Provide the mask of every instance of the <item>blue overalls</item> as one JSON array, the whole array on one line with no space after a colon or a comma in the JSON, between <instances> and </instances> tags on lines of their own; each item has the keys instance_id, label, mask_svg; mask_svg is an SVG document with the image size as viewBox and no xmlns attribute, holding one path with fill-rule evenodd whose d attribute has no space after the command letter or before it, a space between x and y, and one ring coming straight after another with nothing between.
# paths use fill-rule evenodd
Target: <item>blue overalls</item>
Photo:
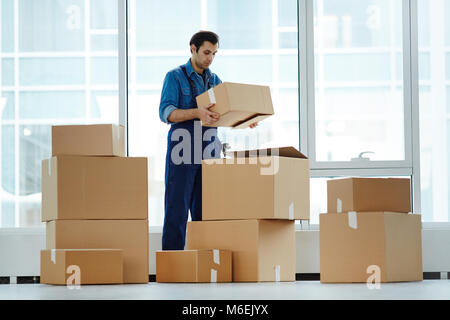
<instances>
[{"instance_id":1,"label":"blue overalls","mask_svg":"<svg viewBox=\"0 0 450 320\"><path fill-rule=\"evenodd\" d=\"M202 217L202 191L201 162L202 158L220 157L221 144L217 136L217 128L203 127L198 119L176 123L172 123L168 134L165 175L165 212L162 239L162 250L183 250L185 245L186 227L189 210L193 221L200 221ZM203 81L202 77L195 73L189 60L187 64L170 71L165 78L161 97L160 112L160 119L168 124L169 113L178 108L184 109L197 108L195 97L221 82L219 78L208 70L205 69L206 85ZM213 151L203 154L206 147L210 151L214 145Z\"/></svg>"}]
</instances>

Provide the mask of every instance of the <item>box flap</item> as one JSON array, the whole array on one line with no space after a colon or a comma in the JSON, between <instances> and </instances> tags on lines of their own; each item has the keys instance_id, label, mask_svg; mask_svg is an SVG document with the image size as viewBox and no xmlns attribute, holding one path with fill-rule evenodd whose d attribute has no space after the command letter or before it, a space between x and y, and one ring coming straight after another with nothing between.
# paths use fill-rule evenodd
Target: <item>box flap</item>
<instances>
[{"instance_id":1,"label":"box flap","mask_svg":"<svg viewBox=\"0 0 450 320\"><path fill-rule=\"evenodd\" d=\"M298 151L295 147L289 146L285 147L277 147L262 149L253 150L231 151L226 153L234 156L233 157L239 158L240 157L245 157L266 156L271 156L271 155L283 157L296 158L309 159L305 155Z\"/></svg>"},{"instance_id":2,"label":"box flap","mask_svg":"<svg viewBox=\"0 0 450 320\"><path fill-rule=\"evenodd\" d=\"M255 114L245 120L241 121L240 121L233 125L233 129L243 129L248 127L252 124L256 122L259 122L271 116L273 114Z\"/></svg>"}]
</instances>

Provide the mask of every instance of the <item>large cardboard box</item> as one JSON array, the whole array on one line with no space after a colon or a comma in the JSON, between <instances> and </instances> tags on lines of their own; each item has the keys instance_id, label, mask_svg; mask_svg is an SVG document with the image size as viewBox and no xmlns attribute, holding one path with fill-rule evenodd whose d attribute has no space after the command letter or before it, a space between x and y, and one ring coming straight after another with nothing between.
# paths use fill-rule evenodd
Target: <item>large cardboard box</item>
<instances>
[{"instance_id":1,"label":"large cardboard box","mask_svg":"<svg viewBox=\"0 0 450 320\"><path fill-rule=\"evenodd\" d=\"M112 124L98 124L96 125L68 125L52 126L52 156L63 155L105 156L126 156L125 147L125 140L124 127Z\"/></svg>"},{"instance_id":2,"label":"large cardboard box","mask_svg":"<svg viewBox=\"0 0 450 320\"><path fill-rule=\"evenodd\" d=\"M195 282L232 282L232 252L228 250L221 250L216 249L212 250L178 250L156 251L156 282Z\"/></svg>"},{"instance_id":3,"label":"large cardboard box","mask_svg":"<svg viewBox=\"0 0 450 320\"><path fill-rule=\"evenodd\" d=\"M238 282L277 281L295 281L295 222L287 220L229 220L225 221L202 221L188 222L187 229L187 250L218 248L232 251L232 273L233 281Z\"/></svg>"},{"instance_id":4,"label":"large cardboard box","mask_svg":"<svg viewBox=\"0 0 450 320\"><path fill-rule=\"evenodd\" d=\"M281 147L283 148L256 150L235 153L233 159L210 159L202 161L202 220L251 219L274 219L307 220L310 216L310 186L309 159L293 147Z\"/></svg>"},{"instance_id":5,"label":"large cardboard box","mask_svg":"<svg viewBox=\"0 0 450 320\"><path fill-rule=\"evenodd\" d=\"M148 219L148 195L147 158L105 157L59 156L42 161L42 221L48 221L58 219Z\"/></svg>"},{"instance_id":6,"label":"large cardboard box","mask_svg":"<svg viewBox=\"0 0 450 320\"><path fill-rule=\"evenodd\" d=\"M215 103L215 106L209 110L221 114L220 119L214 124L204 126L225 127L233 127L237 129L245 128L255 122L259 122L269 117L274 114L270 90L269 86L254 85L228 82L224 82L195 97L199 107Z\"/></svg>"},{"instance_id":7,"label":"large cardboard box","mask_svg":"<svg viewBox=\"0 0 450 320\"><path fill-rule=\"evenodd\" d=\"M71 285L98 284L119 284L123 283L123 251L119 249L55 249L51 250L41 250L41 259L40 263L41 267L40 279L40 283L48 284Z\"/></svg>"},{"instance_id":8,"label":"large cardboard box","mask_svg":"<svg viewBox=\"0 0 450 320\"><path fill-rule=\"evenodd\" d=\"M353 178L349 178L330 180L327 181L327 212L335 213L353 211L380 211L407 212L411 211L410 178Z\"/></svg>"},{"instance_id":9,"label":"large cardboard box","mask_svg":"<svg viewBox=\"0 0 450 320\"><path fill-rule=\"evenodd\" d=\"M46 223L46 249L93 249L97 248L116 249L123 249L123 279L124 283L147 283L149 280L149 267L148 220L55 220Z\"/></svg>"},{"instance_id":10,"label":"large cardboard box","mask_svg":"<svg viewBox=\"0 0 450 320\"><path fill-rule=\"evenodd\" d=\"M417 281L423 280L422 262L421 215L415 214L384 212L352 212L348 213L332 213L320 214L320 282L329 282L345 283L354 282L367 282L371 283L382 282Z\"/></svg>"}]
</instances>

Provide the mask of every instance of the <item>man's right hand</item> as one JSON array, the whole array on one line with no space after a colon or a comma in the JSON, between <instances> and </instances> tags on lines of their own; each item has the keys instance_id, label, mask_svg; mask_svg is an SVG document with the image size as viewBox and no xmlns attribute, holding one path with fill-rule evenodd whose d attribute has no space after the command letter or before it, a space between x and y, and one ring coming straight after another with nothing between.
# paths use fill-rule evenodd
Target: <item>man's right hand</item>
<instances>
[{"instance_id":1,"label":"man's right hand","mask_svg":"<svg viewBox=\"0 0 450 320\"><path fill-rule=\"evenodd\" d=\"M212 125L217 122L220 118L220 114L215 112L208 110L216 104L211 104L206 106L200 107L197 108L198 118L201 120L203 125Z\"/></svg>"}]
</instances>

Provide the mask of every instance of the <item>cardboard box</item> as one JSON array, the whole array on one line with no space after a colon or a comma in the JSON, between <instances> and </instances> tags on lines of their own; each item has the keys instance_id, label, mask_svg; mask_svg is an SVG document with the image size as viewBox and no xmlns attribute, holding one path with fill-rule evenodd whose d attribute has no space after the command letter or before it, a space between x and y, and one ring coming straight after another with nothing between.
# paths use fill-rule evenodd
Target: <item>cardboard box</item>
<instances>
[{"instance_id":1,"label":"cardboard box","mask_svg":"<svg viewBox=\"0 0 450 320\"><path fill-rule=\"evenodd\" d=\"M184 282L188 283L207 282L232 282L232 255L231 251L214 249L215 250L178 250L156 251L156 282Z\"/></svg>"},{"instance_id":2,"label":"cardboard box","mask_svg":"<svg viewBox=\"0 0 450 320\"><path fill-rule=\"evenodd\" d=\"M105 157L59 156L42 161L42 221L48 221L58 219L148 219L148 193L147 158Z\"/></svg>"},{"instance_id":3,"label":"cardboard box","mask_svg":"<svg viewBox=\"0 0 450 320\"><path fill-rule=\"evenodd\" d=\"M331 212L366 211L374 211L411 212L410 178L344 178L344 179L327 180L327 212Z\"/></svg>"},{"instance_id":4,"label":"cardboard box","mask_svg":"<svg viewBox=\"0 0 450 320\"><path fill-rule=\"evenodd\" d=\"M295 281L295 222L287 220L228 220L226 221L202 221L188 222L187 229L187 250L200 249L219 248L232 251L232 272L233 282L281 281Z\"/></svg>"},{"instance_id":5,"label":"cardboard box","mask_svg":"<svg viewBox=\"0 0 450 320\"><path fill-rule=\"evenodd\" d=\"M96 125L72 125L52 126L52 156L63 155L105 156L126 156L125 147L125 134L124 127L112 124L98 124Z\"/></svg>"},{"instance_id":6,"label":"cardboard box","mask_svg":"<svg viewBox=\"0 0 450 320\"><path fill-rule=\"evenodd\" d=\"M200 107L215 103L215 106L208 110L221 114L220 119L213 125L202 125L213 127L232 127L238 129L247 128L251 124L255 122L259 122L269 117L274 114L270 90L269 86L254 85L228 82L224 82L196 97L197 105Z\"/></svg>"},{"instance_id":7,"label":"cardboard box","mask_svg":"<svg viewBox=\"0 0 450 320\"><path fill-rule=\"evenodd\" d=\"M98 284L119 284L123 283L123 252L119 249L54 249L52 250L41 250L41 263L40 283L48 284L71 285Z\"/></svg>"},{"instance_id":8,"label":"cardboard box","mask_svg":"<svg viewBox=\"0 0 450 320\"><path fill-rule=\"evenodd\" d=\"M274 219L307 220L310 216L310 186L309 159L293 147L285 147L281 148L247 151L241 154L235 153L236 158L230 159L210 159L202 161L202 220L251 219Z\"/></svg>"},{"instance_id":9,"label":"cardboard box","mask_svg":"<svg viewBox=\"0 0 450 320\"><path fill-rule=\"evenodd\" d=\"M148 224L148 220L55 220L46 223L46 249L93 249L97 248L118 249L123 249L123 279L124 283L148 283L149 279L149 263Z\"/></svg>"},{"instance_id":10,"label":"cardboard box","mask_svg":"<svg viewBox=\"0 0 450 320\"><path fill-rule=\"evenodd\" d=\"M352 282L367 282L371 283L382 282L419 281L423 279L422 262L421 215L387 212L367 212L359 213L353 212L351 213L332 213L320 214L320 278L321 282L347 283Z\"/></svg>"}]
</instances>

